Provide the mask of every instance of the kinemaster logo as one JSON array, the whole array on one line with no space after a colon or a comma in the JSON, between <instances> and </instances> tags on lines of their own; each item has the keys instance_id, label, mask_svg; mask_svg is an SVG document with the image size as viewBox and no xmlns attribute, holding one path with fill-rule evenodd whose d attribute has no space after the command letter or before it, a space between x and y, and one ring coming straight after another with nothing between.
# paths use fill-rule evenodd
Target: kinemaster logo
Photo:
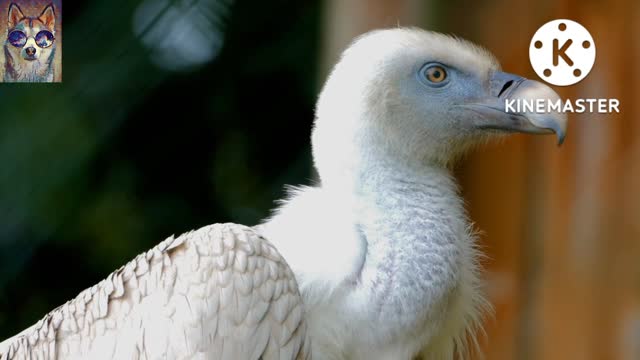
<instances>
[{"instance_id":1,"label":"kinemaster logo","mask_svg":"<svg viewBox=\"0 0 640 360\"><path fill-rule=\"evenodd\" d=\"M587 78L592 69L596 66L596 44L590 32L578 22L567 19L558 19L546 23L539 28L531 39L529 49L529 57L532 68L542 80L552 85L564 87L573 85ZM613 98L579 98L562 100L536 99L507 99L505 105L507 112L526 112L549 113L553 112L576 113L598 113L607 114L620 112L620 100Z\"/></svg>"},{"instance_id":2,"label":"kinemaster logo","mask_svg":"<svg viewBox=\"0 0 640 360\"><path fill-rule=\"evenodd\" d=\"M548 83L559 86L566 86L576 84L587 76L593 67L596 56L596 48L593 38L587 29L575 21L563 19L548 22L539 28L532 38L529 49L529 55L531 64L538 76Z\"/></svg>"}]
</instances>

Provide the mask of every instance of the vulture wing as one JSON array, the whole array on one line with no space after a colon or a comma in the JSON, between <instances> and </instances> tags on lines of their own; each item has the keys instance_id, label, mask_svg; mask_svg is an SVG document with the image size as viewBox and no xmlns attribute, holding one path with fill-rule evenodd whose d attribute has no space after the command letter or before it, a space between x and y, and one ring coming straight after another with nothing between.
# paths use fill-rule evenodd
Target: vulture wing
<instances>
[{"instance_id":1,"label":"vulture wing","mask_svg":"<svg viewBox=\"0 0 640 360\"><path fill-rule=\"evenodd\" d=\"M302 302L293 273L275 248L251 228L234 224L214 224L164 241L111 274L107 278L51 312L33 326L0 344L0 359L256 359L310 359L310 345L307 339Z\"/></svg>"}]
</instances>

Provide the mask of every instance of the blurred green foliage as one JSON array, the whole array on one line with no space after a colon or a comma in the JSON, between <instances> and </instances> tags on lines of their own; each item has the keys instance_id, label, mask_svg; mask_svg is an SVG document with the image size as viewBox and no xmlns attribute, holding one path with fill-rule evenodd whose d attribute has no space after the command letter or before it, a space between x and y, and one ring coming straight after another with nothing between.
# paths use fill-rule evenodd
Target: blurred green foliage
<instances>
[{"instance_id":1,"label":"blurred green foliage","mask_svg":"<svg viewBox=\"0 0 640 360\"><path fill-rule=\"evenodd\" d=\"M212 223L230 221L251 225L268 215L274 200L282 197L284 183L311 182L309 138L317 87L316 78L320 6L318 1L237 1L231 4L221 28L225 40L221 52L212 62L185 72L169 72L156 67L132 30L132 17L139 3L99 0L67 5L64 10L63 84L0 84L0 338L9 337L38 320L44 314L96 282L140 252L171 235Z\"/></svg>"}]
</instances>

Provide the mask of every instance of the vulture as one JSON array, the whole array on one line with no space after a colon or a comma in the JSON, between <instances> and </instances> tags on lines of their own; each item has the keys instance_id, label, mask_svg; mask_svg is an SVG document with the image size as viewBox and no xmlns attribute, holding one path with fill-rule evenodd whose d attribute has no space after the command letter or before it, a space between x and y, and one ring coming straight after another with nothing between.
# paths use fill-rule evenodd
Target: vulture
<instances>
[{"instance_id":1,"label":"vulture","mask_svg":"<svg viewBox=\"0 0 640 360\"><path fill-rule=\"evenodd\" d=\"M456 160L474 145L507 133L555 134L560 144L566 132L566 114L554 112L511 112L504 106L507 100L531 100L558 101L558 95L544 84L501 71L497 60L485 49L458 38L414 28L397 28L372 31L356 39L343 53L319 95L311 140L313 161L319 176L318 185L293 187L268 219L253 227L229 223L211 225L165 240L48 314L31 327L0 344L0 359L332 359L443 359L466 358L475 350L483 316L490 308L481 291L479 251L451 170Z\"/></svg>"}]
</instances>

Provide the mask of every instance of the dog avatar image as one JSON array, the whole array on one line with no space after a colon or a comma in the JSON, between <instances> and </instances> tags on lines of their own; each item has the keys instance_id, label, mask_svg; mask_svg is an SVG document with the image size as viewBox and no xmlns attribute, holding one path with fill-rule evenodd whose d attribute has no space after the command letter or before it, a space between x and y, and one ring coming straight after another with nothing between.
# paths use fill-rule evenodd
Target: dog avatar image
<instances>
[{"instance_id":1,"label":"dog avatar image","mask_svg":"<svg viewBox=\"0 0 640 360\"><path fill-rule=\"evenodd\" d=\"M8 10L7 36L4 45L5 65L4 82L53 82L55 73L54 59L56 50L55 27L56 18L53 4L46 5L38 16L27 16L16 3L11 3Z\"/></svg>"}]
</instances>

